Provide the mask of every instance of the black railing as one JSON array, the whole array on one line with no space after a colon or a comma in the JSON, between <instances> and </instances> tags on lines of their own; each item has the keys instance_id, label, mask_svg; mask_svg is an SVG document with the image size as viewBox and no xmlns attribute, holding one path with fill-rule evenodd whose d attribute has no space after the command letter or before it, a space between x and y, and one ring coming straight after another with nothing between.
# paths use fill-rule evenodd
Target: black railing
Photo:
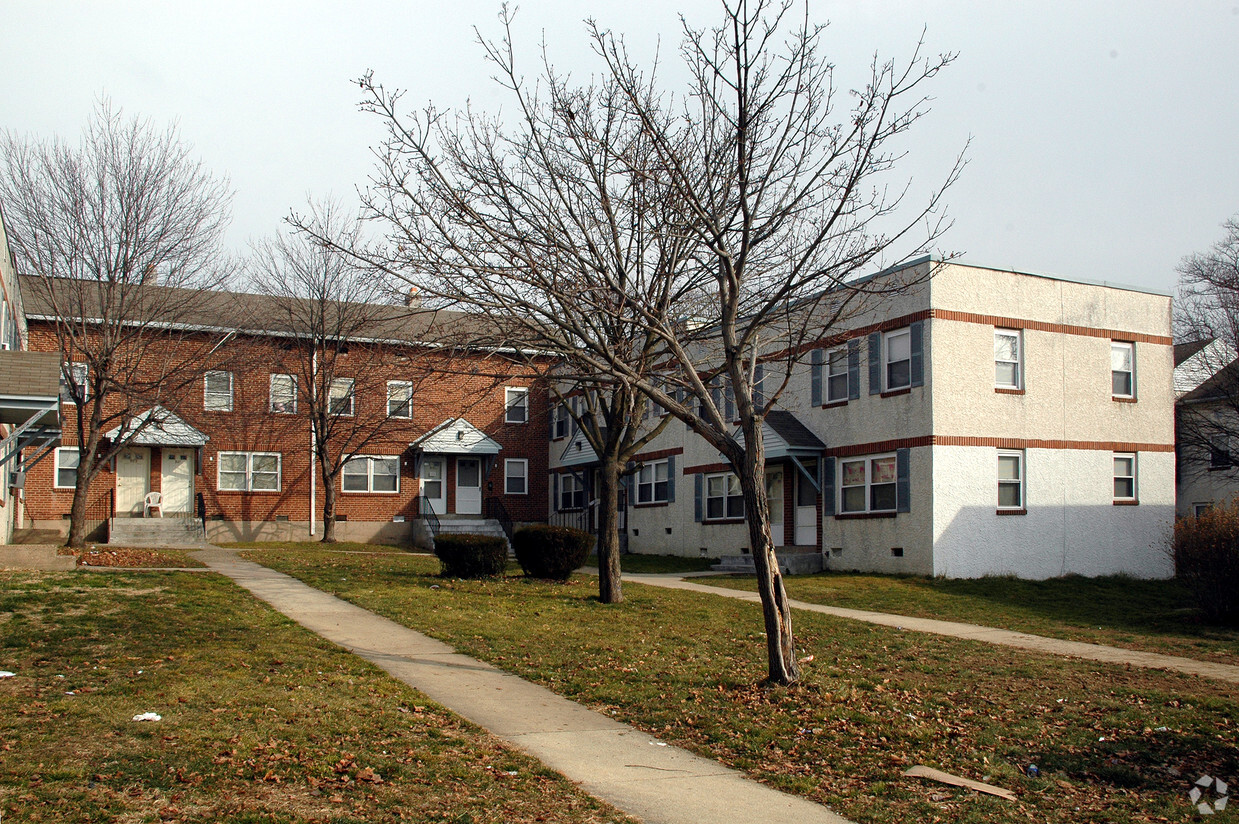
<instances>
[{"instance_id":1,"label":"black railing","mask_svg":"<svg viewBox=\"0 0 1239 824\"><path fill-rule=\"evenodd\" d=\"M564 510L551 513L549 523L553 526L569 527L592 533L590 513L586 508L577 510Z\"/></svg>"},{"instance_id":2,"label":"black railing","mask_svg":"<svg viewBox=\"0 0 1239 824\"><path fill-rule=\"evenodd\" d=\"M206 536L206 510L205 501L203 493L196 493L196 510L197 516L201 523L203 528L203 535Z\"/></svg>"},{"instance_id":3,"label":"black railing","mask_svg":"<svg viewBox=\"0 0 1239 824\"><path fill-rule=\"evenodd\" d=\"M429 500L423 496L419 496L419 517L424 520L431 533L432 538L438 535L440 530L440 522Z\"/></svg>"},{"instance_id":4,"label":"black railing","mask_svg":"<svg viewBox=\"0 0 1239 824\"><path fill-rule=\"evenodd\" d=\"M490 497L485 500L484 517L490 519L497 521L503 530L509 541L513 539L513 522L502 499L498 497Z\"/></svg>"}]
</instances>

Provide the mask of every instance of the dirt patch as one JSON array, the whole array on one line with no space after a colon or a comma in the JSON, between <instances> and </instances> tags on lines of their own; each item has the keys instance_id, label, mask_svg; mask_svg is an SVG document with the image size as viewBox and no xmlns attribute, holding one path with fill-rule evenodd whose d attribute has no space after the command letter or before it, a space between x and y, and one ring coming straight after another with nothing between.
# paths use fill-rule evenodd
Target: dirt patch
<instances>
[{"instance_id":1,"label":"dirt patch","mask_svg":"<svg viewBox=\"0 0 1239 824\"><path fill-rule=\"evenodd\" d=\"M79 565L94 567L151 568L171 568L204 567L202 563L190 558L184 552L151 549L118 547L114 548L98 548L75 550L66 548L61 550L61 554L71 554L77 557Z\"/></svg>"}]
</instances>

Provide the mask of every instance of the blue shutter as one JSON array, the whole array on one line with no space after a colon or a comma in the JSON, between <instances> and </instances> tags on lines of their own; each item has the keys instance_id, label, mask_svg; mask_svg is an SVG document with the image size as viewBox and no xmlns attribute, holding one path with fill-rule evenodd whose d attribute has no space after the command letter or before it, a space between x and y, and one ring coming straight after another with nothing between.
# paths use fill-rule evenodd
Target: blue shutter
<instances>
[{"instance_id":1,"label":"blue shutter","mask_svg":"<svg viewBox=\"0 0 1239 824\"><path fill-rule=\"evenodd\" d=\"M905 513L910 512L910 449L904 448L896 451L897 473L897 512Z\"/></svg>"},{"instance_id":2,"label":"blue shutter","mask_svg":"<svg viewBox=\"0 0 1239 824\"><path fill-rule=\"evenodd\" d=\"M676 464L675 455L668 457L668 479L667 500L671 503L675 502L675 496Z\"/></svg>"},{"instance_id":3,"label":"blue shutter","mask_svg":"<svg viewBox=\"0 0 1239 824\"><path fill-rule=\"evenodd\" d=\"M695 503L694 515L695 521L699 523L703 521L704 501L704 476L699 473L694 475L694 481Z\"/></svg>"},{"instance_id":4,"label":"blue shutter","mask_svg":"<svg viewBox=\"0 0 1239 824\"><path fill-rule=\"evenodd\" d=\"M882 363L881 352L882 346L881 333L873 332L868 337L869 385L869 395L880 394L882 390Z\"/></svg>"},{"instance_id":5,"label":"blue shutter","mask_svg":"<svg viewBox=\"0 0 1239 824\"><path fill-rule=\"evenodd\" d=\"M754 404L759 407L764 406L765 402L764 397L764 364L757 364L755 368L754 377L754 389L753 396Z\"/></svg>"},{"instance_id":6,"label":"blue shutter","mask_svg":"<svg viewBox=\"0 0 1239 824\"><path fill-rule=\"evenodd\" d=\"M848 400L858 400L860 395L860 385L859 381L860 367L860 344L859 339L853 338L847 343L848 363Z\"/></svg>"},{"instance_id":7,"label":"blue shutter","mask_svg":"<svg viewBox=\"0 0 1239 824\"><path fill-rule=\"evenodd\" d=\"M560 511L559 480L559 473L552 473L552 511L556 512Z\"/></svg>"},{"instance_id":8,"label":"blue shutter","mask_svg":"<svg viewBox=\"0 0 1239 824\"><path fill-rule=\"evenodd\" d=\"M831 457L823 457L822 486L822 498L823 514L833 516L835 512L835 459Z\"/></svg>"},{"instance_id":9,"label":"blue shutter","mask_svg":"<svg viewBox=\"0 0 1239 824\"><path fill-rule=\"evenodd\" d=\"M822 380L823 350L819 349L814 349L811 353L811 404L816 407L821 405L823 401Z\"/></svg>"},{"instance_id":10,"label":"blue shutter","mask_svg":"<svg viewBox=\"0 0 1239 824\"><path fill-rule=\"evenodd\" d=\"M924 360L923 356L924 322L918 321L910 324L910 370L912 386L922 386L924 382Z\"/></svg>"}]
</instances>

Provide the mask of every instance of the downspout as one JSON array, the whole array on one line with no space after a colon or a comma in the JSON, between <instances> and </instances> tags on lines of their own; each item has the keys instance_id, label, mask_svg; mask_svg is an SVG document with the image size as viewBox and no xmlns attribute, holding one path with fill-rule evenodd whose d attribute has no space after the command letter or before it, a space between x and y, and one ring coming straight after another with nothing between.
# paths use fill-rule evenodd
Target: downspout
<instances>
[{"instance_id":1,"label":"downspout","mask_svg":"<svg viewBox=\"0 0 1239 824\"><path fill-rule=\"evenodd\" d=\"M316 451L316 425L314 411L315 405L312 399L309 412L311 416L309 460L310 489L309 496L309 534L312 538L316 533L316 473L315 469ZM312 351L312 358L310 388L312 398L315 392L317 364L317 346Z\"/></svg>"}]
</instances>

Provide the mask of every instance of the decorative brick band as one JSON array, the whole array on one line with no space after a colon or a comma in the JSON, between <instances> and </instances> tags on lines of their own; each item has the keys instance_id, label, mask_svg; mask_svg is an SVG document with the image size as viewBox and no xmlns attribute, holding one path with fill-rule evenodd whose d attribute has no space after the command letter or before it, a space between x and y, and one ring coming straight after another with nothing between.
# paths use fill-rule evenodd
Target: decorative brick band
<instances>
[{"instance_id":1,"label":"decorative brick band","mask_svg":"<svg viewBox=\"0 0 1239 824\"><path fill-rule=\"evenodd\" d=\"M675 447L666 449L647 452L635 455L630 459L635 462L648 461L656 460L682 454L684 450L683 447Z\"/></svg>"},{"instance_id":2,"label":"decorative brick band","mask_svg":"<svg viewBox=\"0 0 1239 824\"><path fill-rule=\"evenodd\" d=\"M683 475L729 471L732 469L729 463L715 463L711 464L699 465L685 467L682 472Z\"/></svg>"},{"instance_id":3,"label":"decorative brick band","mask_svg":"<svg viewBox=\"0 0 1239 824\"><path fill-rule=\"evenodd\" d=\"M1106 338L1128 342L1138 342L1163 345L1172 345L1173 341L1171 337L1119 330L1096 328L973 313L942 309L931 310L931 316L935 319L958 321L1005 328L1024 329L1089 337Z\"/></svg>"}]
</instances>

